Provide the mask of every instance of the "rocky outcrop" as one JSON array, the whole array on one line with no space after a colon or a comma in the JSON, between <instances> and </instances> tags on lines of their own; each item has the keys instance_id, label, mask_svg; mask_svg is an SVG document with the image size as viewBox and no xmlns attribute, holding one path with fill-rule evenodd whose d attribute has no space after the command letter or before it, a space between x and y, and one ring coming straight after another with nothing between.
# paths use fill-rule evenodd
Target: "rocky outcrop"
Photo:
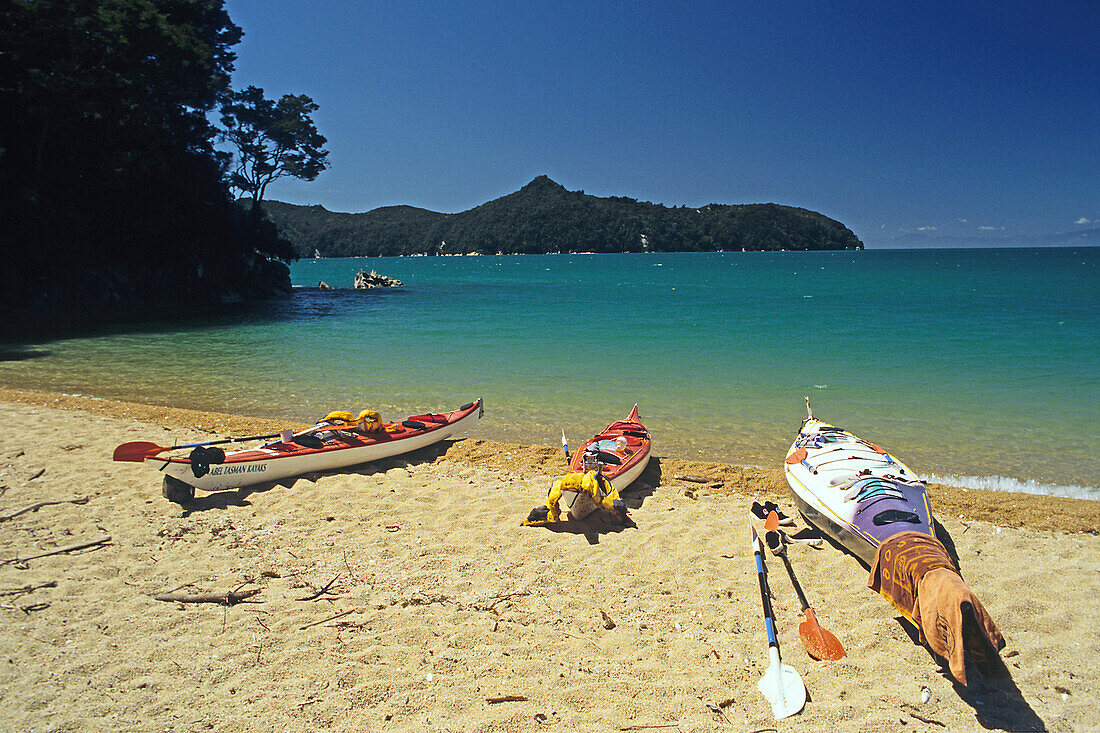
<instances>
[{"instance_id":1,"label":"rocky outcrop","mask_svg":"<svg viewBox=\"0 0 1100 733\"><path fill-rule=\"evenodd\" d=\"M403 285L402 281L380 274L372 269L369 274L361 270L355 275L354 286L355 289L369 289L379 287L395 287Z\"/></svg>"}]
</instances>

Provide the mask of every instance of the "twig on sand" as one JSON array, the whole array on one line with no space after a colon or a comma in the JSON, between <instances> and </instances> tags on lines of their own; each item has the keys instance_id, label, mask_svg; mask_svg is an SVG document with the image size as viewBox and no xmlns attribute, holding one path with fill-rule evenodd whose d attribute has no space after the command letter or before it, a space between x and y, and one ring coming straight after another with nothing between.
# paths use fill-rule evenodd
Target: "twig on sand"
<instances>
[{"instance_id":1,"label":"twig on sand","mask_svg":"<svg viewBox=\"0 0 1100 733\"><path fill-rule=\"evenodd\" d=\"M341 576L338 574L322 588L313 594L308 596L297 599L297 600L302 601L314 600L327 593L331 593L329 589Z\"/></svg>"},{"instance_id":2,"label":"twig on sand","mask_svg":"<svg viewBox=\"0 0 1100 733\"><path fill-rule=\"evenodd\" d=\"M160 601L184 603L215 603L228 606L235 604L260 593L262 589L242 590L238 589L227 592L216 591L203 593L191 594L167 593L155 595L154 599Z\"/></svg>"},{"instance_id":3,"label":"twig on sand","mask_svg":"<svg viewBox=\"0 0 1100 733\"><path fill-rule=\"evenodd\" d=\"M672 723L670 724L658 724L640 725L624 726L619 728L620 731L640 730L651 729L678 728L680 727L678 723Z\"/></svg>"},{"instance_id":4,"label":"twig on sand","mask_svg":"<svg viewBox=\"0 0 1100 733\"><path fill-rule=\"evenodd\" d=\"M926 724L935 725L942 727L947 727L945 723L937 720L925 717L913 711L914 706L904 702L901 707L910 708L910 710L907 710L907 714L916 719Z\"/></svg>"},{"instance_id":5,"label":"twig on sand","mask_svg":"<svg viewBox=\"0 0 1100 733\"><path fill-rule=\"evenodd\" d=\"M506 695L502 696L485 698L487 703L492 704L496 704L506 702L520 702L529 700L526 696L520 695Z\"/></svg>"},{"instance_id":6,"label":"twig on sand","mask_svg":"<svg viewBox=\"0 0 1100 733\"><path fill-rule=\"evenodd\" d=\"M345 611L311 623L305 625L300 627L300 630L304 630L323 623L337 619L358 611L361 609L351 609L346 611Z\"/></svg>"},{"instance_id":7,"label":"twig on sand","mask_svg":"<svg viewBox=\"0 0 1100 733\"><path fill-rule=\"evenodd\" d=\"M42 501L28 506L9 514L0 515L0 522L12 519L26 513L34 511L45 506L68 503L79 504L84 504L88 502L90 498L89 496L84 496L73 499L65 500Z\"/></svg>"},{"instance_id":8,"label":"twig on sand","mask_svg":"<svg viewBox=\"0 0 1100 733\"><path fill-rule=\"evenodd\" d=\"M50 551L25 557L18 557L0 562L0 564L14 563L15 564L24 564L28 561L54 555L77 551L83 549L102 545L110 542L112 539L110 535L106 535L97 539L63 547Z\"/></svg>"},{"instance_id":9,"label":"twig on sand","mask_svg":"<svg viewBox=\"0 0 1100 733\"><path fill-rule=\"evenodd\" d=\"M362 582L360 580L352 570L349 563L347 558L347 554L346 549L343 553L343 558L345 565L348 570L350 577L356 581Z\"/></svg>"},{"instance_id":10,"label":"twig on sand","mask_svg":"<svg viewBox=\"0 0 1100 733\"><path fill-rule=\"evenodd\" d=\"M472 604L473 608L483 611L493 611L497 604L517 597L521 597L530 595L529 591L520 590L512 592L498 594L487 599L488 603L478 603Z\"/></svg>"},{"instance_id":11,"label":"twig on sand","mask_svg":"<svg viewBox=\"0 0 1100 733\"><path fill-rule=\"evenodd\" d=\"M50 581L37 585L26 585L19 588L0 590L0 596L29 594L39 589L46 588L52 588L57 587L57 581Z\"/></svg>"},{"instance_id":12,"label":"twig on sand","mask_svg":"<svg viewBox=\"0 0 1100 733\"><path fill-rule=\"evenodd\" d=\"M591 644L602 651L603 650L597 642L591 639L581 636L577 635L567 632L561 632L566 636L587 642L587 643Z\"/></svg>"}]
</instances>

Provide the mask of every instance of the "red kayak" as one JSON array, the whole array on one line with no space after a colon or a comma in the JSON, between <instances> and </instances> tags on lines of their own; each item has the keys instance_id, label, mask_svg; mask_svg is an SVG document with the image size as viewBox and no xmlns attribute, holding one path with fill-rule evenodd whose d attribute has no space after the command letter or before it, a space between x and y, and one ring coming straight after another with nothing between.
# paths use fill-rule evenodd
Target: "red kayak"
<instances>
[{"instance_id":1,"label":"red kayak","mask_svg":"<svg viewBox=\"0 0 1100 733\"><path fill-rule=\"evenodd\" d=\"M533 509L524 525L543 525L561 521L563 515L574 520L581 520L600 507L618 519L625 519L625 506L619 497L619 490L628 487L642 474L649 462L651 443L648 432L638 417L638 408L636 404L627 418L610 424L602 431L584 443L570 461L570 473L553 484L545 504ZM563 433L563 446L568 457L568 448Z\"/></svg>"},{"instance_id":2,"label":"red kayak","mask_svg":"<svg viewBox=\"0 0 1100 733\"><path fill-rule=\"evenodd\" d=\"M376 413L371 414L378 421L367 430L352 424L343 425L345 418L319 422L315 427L295 433L280 434L280 440L249 449L227 452L212 446L216 443L239 442L233 439L166 447L147 442L127 443L116 447L114 461L142 462L164 473L163 495L171 501L182 503L192 499L196 488L214 491L272 482L313 472L337 470L406 453L435 444L476 423L483 413L483 401L479 399L451 412L416 415L397 423L382 424ZM185 448L194 449L186 456L162 457L162 453Z\"/></svg>"}]
</instances>

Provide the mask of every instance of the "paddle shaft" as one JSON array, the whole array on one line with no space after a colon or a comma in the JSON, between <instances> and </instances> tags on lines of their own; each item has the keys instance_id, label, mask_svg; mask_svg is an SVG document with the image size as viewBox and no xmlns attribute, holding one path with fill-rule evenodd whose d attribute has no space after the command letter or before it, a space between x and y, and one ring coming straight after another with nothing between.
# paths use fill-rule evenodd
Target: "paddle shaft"
<instances>
[{"instance_id":1,"label":"paddle shaft","mask_svg":"<svg viewBox=\"0 0 1100 733\"><path fill-rule=\"evenodd\" d=\"M761 543L755 529L752 527L752 533L755 559L758 573L758 577L769 647L773 647L778 651L778 642L775 628L774 617L766 575L766 567L764 561Z\"/></svg>"},{"instance_id":2,"label":"paddle shaft","mask_svg":"<svg viewBox=\"0 0 1100 733\"><path fill-rule=\"evenodd\" d=\"M808 610L810 606L796 577L789 559L785 552L781 556L797 596L801 604L801 611L804 612Z\"/></svg>"},{"instance_id":3,"label":"paddle shaft","mask_svg":"<svg viewBox=\"0 0 1100 733\"><path fill-rule=\"evenodd\" d=\"M162 449L164 450L173 450L187 448L200 447L238 442L275 438L281 436L281 433L252 436L247 437L222 439L211 441L188 444L177 445Z\"/></svg>"}]
</instances>

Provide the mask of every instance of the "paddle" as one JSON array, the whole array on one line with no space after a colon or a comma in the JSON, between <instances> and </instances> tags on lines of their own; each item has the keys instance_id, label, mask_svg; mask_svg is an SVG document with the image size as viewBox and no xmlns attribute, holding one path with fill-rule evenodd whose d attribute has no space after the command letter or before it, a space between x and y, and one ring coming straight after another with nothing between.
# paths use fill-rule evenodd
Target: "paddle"
<instances>
[{"instance_id":1,"label":"paddle","mask_svg":"<svg viewBox=\"0 0 1100 733\"><path fill-rule=\"evenodd\" d=\"M791 666L781 662L772 609L769 596L762 550L760 540L754 527L750 523L750 529L752 538L769 647L769 667L758 684L758 688L772 706L773 714L777 720L789 717L801 711L806 702L806 691L805 686L798 672Z\"/></svg>"},{"instance_id":2,"label":"paddle","mask_svg":"<svg viewBox=\"0 0 1100 733\"><path fill-rule=\"evenodd\" d=\"M782 558L805 615L805 619L799 626L799 633L805 648L813 659L835 661L845 657L846 653L841 643L831 632L821 627L798 582L787 554L783 532L775 528L766 533L767 544L772 554Z\"/></svg>"},{"instance_id":3,"label":"paddle","mask_svg":"<svg viewBox=\"0 0 1100 733\"><path fill-rule=\"evenodd\" d=\"M161 446L151 442L138 441L125 443L116 447L113 456L113 461L143 462L147 459L165 451L187 448L194 448L238 442L279 438L287 439L285 435L291 431L283 431L272 434L222 439L210 441L170 446ZM310 434L317 427L298 433L292 433L289 440L311 448L319 448L324 444Z\"/></svg>"},{"instance_id":4,"label":"paddle","mask_svg":"<svg viewBox=\"0 0 1100 733\"><path fill-rule=\"evenodd\" d=\"M563 428L562 430L562 447L565 454L567 465L570 463L570 455L565 433Z\"/></svg>"}]
</instances>

